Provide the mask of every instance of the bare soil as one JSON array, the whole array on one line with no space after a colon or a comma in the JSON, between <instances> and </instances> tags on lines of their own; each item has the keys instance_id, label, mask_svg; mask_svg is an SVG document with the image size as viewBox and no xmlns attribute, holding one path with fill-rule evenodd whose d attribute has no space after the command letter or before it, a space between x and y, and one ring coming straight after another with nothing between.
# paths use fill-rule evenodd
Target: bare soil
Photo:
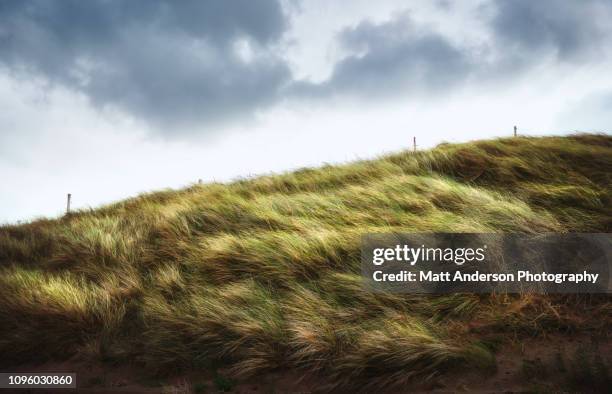
<instances>
[{"instance_id":1,"label":"bare soil","mask_svg":"<svg viewBox=\"0 0 612 394\"><path fill-rule=\"evenodd\" d=\"M512 341L500 347L496 353L497 371L481 371L469 370L457 371L426 383L417 383L409 387L394 387L376 392L397 393L431 392L435 393L458 392L566 392L596 392L589 388L571 387L567 385L567 376L570 372L572 359L579 349L596 349L608 366L612 361L612 342L609 337L602 342L594 343L592 339L584 336L555 335L546 337ZM78 389L74 390L58 390L26 389L15 390L16 393L51 393L60 392L97 393L154 393L167 394L228 392L244 394L251 393L314 393L331 391L323 379L297 371L276 371L244 381L236 382L223 376L223 371L211 372L193 372L174 374L164 377L153 377L140 367L128 365L108 365L100 363L86 363L71 360L60 363L47 363L40 365L25 365L15 368L9 372L76 372ZM354 388L350 390L331 390L335 392L355 392ZM559 364L559 358L563 359L563 368ZM9 393L8 389L0 393Z\"/></svg>"}]
</instances>

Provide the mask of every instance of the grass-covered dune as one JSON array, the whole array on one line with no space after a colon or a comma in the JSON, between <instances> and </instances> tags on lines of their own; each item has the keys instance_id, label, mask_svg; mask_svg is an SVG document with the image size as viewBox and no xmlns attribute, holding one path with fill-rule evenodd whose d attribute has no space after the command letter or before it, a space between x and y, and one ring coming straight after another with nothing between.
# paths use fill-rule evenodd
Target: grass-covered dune
<instances>
[{"instance_id":1,"label":"grass-covered dune","mask_svg":"<svg viewBox=\"0 0 612 394\"><path fill-rule=\"evenodd\" d=\"M143 365L148 371L202 370L221 367L236 379L250 377L281 368L315 373L335 385L400 383L432 378L457 368L494 370L496 349L510 338L544 336L550 333L585 333L603 338L610 334L612 305L608 296L447 295L431 296L367 293L360 284L360 234L370 232L610 232L612 228L612 136L578 135L569 137L511 138L452 145L445 143L430 151L397 153L374 160L242 180L227 184L196 185L182 190L151 193L93 210L78 212L61 218L0 227L0 367L67 359Z\"/></svg>"}]
</instances>

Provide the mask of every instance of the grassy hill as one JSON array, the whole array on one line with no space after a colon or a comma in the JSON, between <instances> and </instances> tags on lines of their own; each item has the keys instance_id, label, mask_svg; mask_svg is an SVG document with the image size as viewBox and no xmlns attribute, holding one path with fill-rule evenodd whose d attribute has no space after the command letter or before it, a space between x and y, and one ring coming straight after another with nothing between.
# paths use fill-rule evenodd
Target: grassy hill
<instances>
[{"instance_id":1,"label":"grassy hill","mask_svg":"<svg viewBox=\"0 0 612 394\"><path fill-rule=\"evenodd\" d=\"M220 184L197 185L180 191L164 191L143 195L94 210L78 212L57 220L38 220L24 225L0 227L0 366L70 359L142 365L149 371L206 370L221 368L232 378L243 379L281 368L317 373L332 385L370 387L431 379L460 368L494 371L499 347L511 339L582 333L606 339L612 326L610 297L487 295L457 294L433 296L367 293L360 284L360 234L370 232L612 232L612 136L580 135L568 137L512 138L453 145L443 144L429 151L399 153L377 159Z\"/></svg>"}]
</instances>

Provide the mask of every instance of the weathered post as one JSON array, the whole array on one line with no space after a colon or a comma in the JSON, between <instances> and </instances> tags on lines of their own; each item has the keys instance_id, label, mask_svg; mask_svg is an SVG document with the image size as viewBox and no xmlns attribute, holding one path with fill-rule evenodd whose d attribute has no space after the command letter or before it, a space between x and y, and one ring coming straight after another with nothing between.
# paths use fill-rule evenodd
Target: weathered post
<instances>
[{"instance_id":1,"label":"weathered post","mask_svg":"<svg viewBox=\"0 0 612 394\"><path fill-rule=\"evenodd\" d=\"M514 129L514 137L517 137L517 127L515 124Z\"/></svg>"},{"instance_id":2,"label":"weathered post","mask_svg":"<svg viewBox=\"0 0 612 394\"><path fill-rule=\"evenodd\" d=\"M413 139L413 151L415 152L417 151L416 136L414 136Z\"/></svg>"},{"instance_id":3,"label":"weathered post","mask_svg":"<svg viewBox=\"0 0 612 394\"><path fill-rule=\"evenodd\" d=\"M67 197L66 214L70 214L71 197L71 194L69 193L68 192Z\"/></svg>"}]
</instances>

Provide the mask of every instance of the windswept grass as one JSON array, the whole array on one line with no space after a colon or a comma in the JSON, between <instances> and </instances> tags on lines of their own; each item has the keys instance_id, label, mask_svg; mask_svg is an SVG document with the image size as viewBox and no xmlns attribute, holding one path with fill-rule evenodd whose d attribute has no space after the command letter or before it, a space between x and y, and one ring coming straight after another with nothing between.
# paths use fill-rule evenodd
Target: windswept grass
<instances>
[{"instance_id":1,"label":"windswept grass","mask_svg":"<svg viewBox=\"0 0 612 394\"><path fill-rule=\"evenodd\" d=\"M183 190L147 194L95 210L78 212L57 220L41 220L19 226L0 226L0 363L4 366L76 357L114 362L136 362L161 373L182 369L205 369L226 366L233 378L243 378L279 368L297 368L326 377L332 385L370 387L430 379L456 367L494 368L493 349L482 341L509 331L515 335L538 335L548 331L609 331L611 306L609 297L482 296L463 294L432 296L368 293L362 288L359 273L360 235L367 232L610 232L612 228L612 137L600 135L579 135L570 137L516 138L441 146L429 151L397 154L341 166L328 166L222 184L197 185Z\"/></svg>"}]
</instances>

